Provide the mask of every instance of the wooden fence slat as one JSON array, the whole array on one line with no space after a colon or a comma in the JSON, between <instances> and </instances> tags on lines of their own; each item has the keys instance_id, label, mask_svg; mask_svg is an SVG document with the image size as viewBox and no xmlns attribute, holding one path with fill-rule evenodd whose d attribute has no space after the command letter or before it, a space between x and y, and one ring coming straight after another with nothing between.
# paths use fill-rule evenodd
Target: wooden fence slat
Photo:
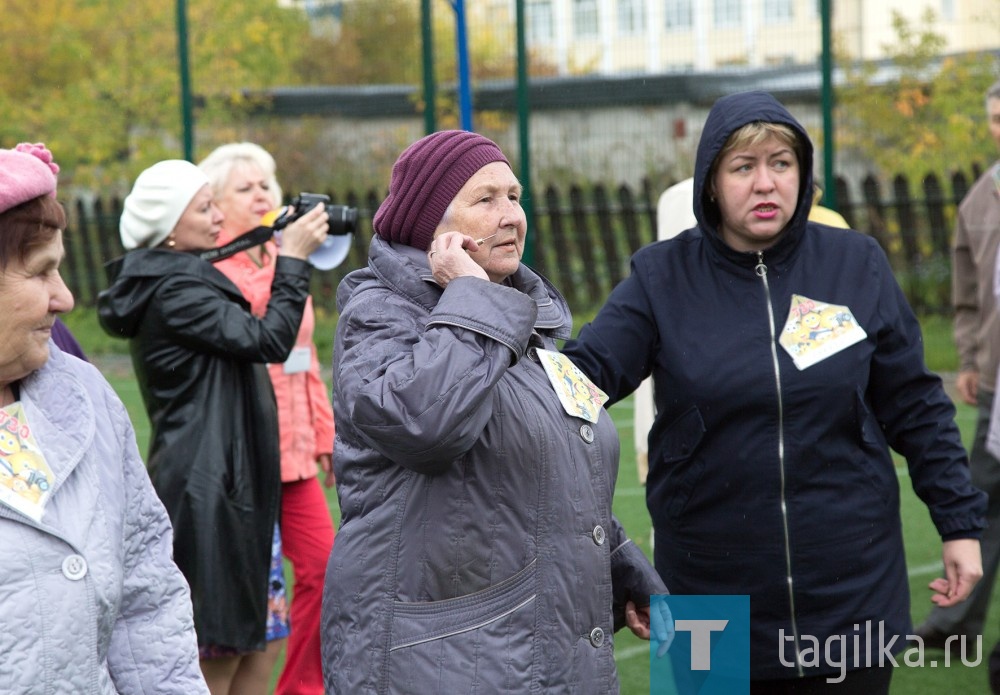
<instances>
[{"instance_id":1,"label":"wooden fence slat","mask_svg":"<svg viewBox=\"0 0 1000 695\"><path fill-rule=\"evenodd\" d=\"M900 280L906 290L914 309L918 311L922 309L923 300L919 291L919 279L917 271L920 260L920 252L917 240L917 228L916 217L910 197L908 182L904 176L898 174L893 180L893 191L896 203L896 211L898 231L902 246L902 262L903 276Z\"/></svg>"},{"instance_id":2,"label":"wooden fence slat","mask_svg":"<svg viewBox=\"0 0 1000 695\"><path fill-rule=\"evenodd\" d=\"M858 229L858 221L856 218L855 209L850 200L850 193L847 181L842 177L835 177L835 186L836 198L839 210L847 222L851 229Z\"/></svg>"},{"instance_id":3,"label":"wooden fence slat","mask_svg":"<svg viewBox=\"0 0 1000 695\"><path fill-rule=\"evenodd\" d=\"M952 199L956 206L966 195L970 187L970 185L963 172L959 171L954 173L951 179L952 183L953 196Z\"/></svg>"},{"instance_id":4,"label":"wooden fence slat","mask_svg":"<svg viewBox=\"0 0 1000 695\"><path fill-rule=\"evenodd\" d=\"M108 247L107 237L108 233L104 225L105 216L104 209L104 203L101 199L97 199L94 204L94 218L95 224L93 228L88 229L88 234L82 238L82 256L84 263L84 283L89 301L95 302L99 291L107 284L102 264L112 256L104 256L104 249Z\"/></svg>"},{"instance_id":5,"label":"wooden fence slat","mask_svg":"<svg viewBox=\"0 0 1000 695\"><path fill-rule=\"evenodd\" d=\"M554 281L555 265L551 255L551 244L546 242L552 237L546 222L548 211L545 204L543 192L536 197L535 202L532 206L533 215L527 219L526 248L530 244L533 248L533 257L531 267L549 279Z\"/></svg>"},{"instance_id":6,"label":"wooden fence slat","mask_svg":"<svg viewBox=\"0 0 1000 695\"><path fill-rule=\"evenodd\" d=\"M583 263L583 276L584 284L587 290L587 299L594 306L602 300L601 289L594 252L594 243L587 209L582 188L576 184L570 187L570 201L571 215L575 230L574 239L576 243L576 248Z\"/></svg>"},{"instance_id":7,"label":"wooden fence slat","mask_svg":"<svg viewBox=\"0 0 1000 695\"><path fill-rule=\"evenodd\" d=\"M862 187L868 223L866 232L876 239L888 255L891 251L888 239L888 232L886 220L885 209L880 198L880 186L875 176L866 176L862 183Z\"/></svg>"},{"instance_id":8,"label":"wooden fence slat","mask_svg":"<svg viewBox=\"0 0 1000 695\"><path fill-rule=\"evenodd\" d=\"M925 311L943 312L950 307L951 297L950 283L944 281L950 278L951 246L951 231L946 209L950 205L953 209L959 201L949 201L942 188L939 178L933 173L925 177L923 183L923 194L927 211L929 246L930 250L926 258L921 254L920 266L922 270L923 284L926 288L926 299L929 305L924 307Z\"/></svg>"},{"instance_id":9,"label":"wooden fence slat","mask_svg":"<svg viewBox=\"0 0 1000 695\"><path fill-rule=\"evenodd\" d=\"M61 267L61 275L74 296L76 302L86 305L91 303L91 297L84 295L84 289L80 280L83 261L82 256L82 246L85 242L89 225L89 220L82 200L78 200L72 207L76 213L75 218L67 220L68 229L63 235L66 256Z\"/></svg>"},{"instance_id":10,"label":"wooden fence slat","mask_svg":"<svg viewBox=\"0 0 1000 695\"><path fill-rule=\"evenodd\" d=\"M893 179L893 188L896 204L897 222L899 226L899 233L902 245L904 261L908 270L912 270L919 257L920 253L917 241L917 227L916 218L909 192L908 181L900 174Z\"/></svg>"},{"instance_id":11,"label":"wooden fence slat","mask_svg":"<svg viewBox=\"0 0 1000 695\"><path fill-rule=\"evenodd\" d=\"M574 258L571 251L564 223L564 214L558 191L555 186L548 186L545 190L545 194L549 232L554 257L549 264L551 272L547 276L560 290L571 306L581 306L585 301L582 285L574 280L572 265Z\"/></svg>"},{"instance_id":12,"label":"wooden fence slat","mask_svg":"<svg viewBox=\"0 0 1000 695\"><path fill-rule=\"evenodd\" d=\"M945 218L945 198L939 181L936 175L930 174L923 179L923 191L929 225L932 253L937 256L949 257L950 248L948 227Z\"/></svg>"},{"instance_id":13,"label":"wooden fence slat","mask_svg":"<svg viewBox=\"0 0 1000 695\"><path fill-rule=\"evenodd\" d=\"M624 230L629 256L644 245L639 228L639 211L637 207L636 200L628 186L621 185L618 189L618 197L621 208L620 217Z\"/></svg>"},{"instance_id":14,"label":"wooden fence slat","mask_svg":"<svg viewBox=\"0 0 1000 695\"><path fill-rule=\"evenodd\" d=\"M594 267L601 284L600 296L605 296L622 280L622 262L617 246L617 234L613 224L609 200L604 185L596 184L593 189L594 201L598 230L598 237L605 262Z\"/></svg>"},{"instance_id":15,"label":"wooden fence slat","mask_svg":"<svg viewBox=\"0 0 1000 695\"><path fill-rule=\"evenodd\" d=\"M653 192L651 181L647 178L642 179L642 196L644 207L648 221L648 227L649 233L645 240L640 239L640 244L636 248L656 240L658 236L657 204L662 191Z\"/></svg>"}]
</instances>

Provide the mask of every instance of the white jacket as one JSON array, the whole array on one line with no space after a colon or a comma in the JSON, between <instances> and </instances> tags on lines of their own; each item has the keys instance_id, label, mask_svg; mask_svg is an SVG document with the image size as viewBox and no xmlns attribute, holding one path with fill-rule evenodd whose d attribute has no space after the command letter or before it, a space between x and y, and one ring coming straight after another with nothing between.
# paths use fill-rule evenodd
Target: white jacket
<instances>
[{"instance_id":1,"label":"white jacket","mask_svg":"<svg viewBox=\"0 0 1000 695\"><path fill-rule=\"evenodd\" d=\"M0 690L19 694L208 693L200 672L188 585L171 559L172 533L168 518L150 483L136 446L134 433L126 409L95 367L65 354L50 342L51 357L45 366L20 382L20 399L30 428L55 477L40 524L0 502L0 603L4 615L0 637Z\"/></svg>"}]
</instances>

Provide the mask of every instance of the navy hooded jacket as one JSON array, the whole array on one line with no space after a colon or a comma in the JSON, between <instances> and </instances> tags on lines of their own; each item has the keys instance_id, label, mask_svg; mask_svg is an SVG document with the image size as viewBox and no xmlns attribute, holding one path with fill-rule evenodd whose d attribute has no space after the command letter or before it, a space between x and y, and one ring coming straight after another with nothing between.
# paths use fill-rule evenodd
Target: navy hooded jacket
<instances>
[{"instance_id":1,"label":"navy hooded jacket","mask_svg":"<svg viewBox=\"0 0 1000 695\"><path fill-rule=\"evenodd\" d=\"M899 507L899 482L890 447L905 457L913 485L944 539L978 537L984 525L985 495L971 485L966 455L954 418L954 408L938 377L925 368L920 328L879 245L867 235L807 222L812 195L812 147L802 126L769 93L751 92L722 97L709 112L696 160L694 206L698 226L672 239L647 245L632 256L631 275L616 287L599 313L563 351L616 402L631 393L647 375L653 375L657 415L650 433L647 503L655 528L655 564L672 594L749 594L751 607L751 678L768 679L836 673L841 646L866 645L865 630L872 634L872 664L879 664L879 622L887 640L899 635L888 651L900 652L912 627ZM805 144L797 209L776 243L762 252L737 252L719 237L719 211L706 192L712 163L734 130L757 120L790 126ZM850 344L839 335L849 328L864 337ZM823 358L800 369L795 360L817 354ZM829 661L824 652L829 638L834 638ZM827 322L807 330L806 321Z\"/></svg>"}]
</instances>

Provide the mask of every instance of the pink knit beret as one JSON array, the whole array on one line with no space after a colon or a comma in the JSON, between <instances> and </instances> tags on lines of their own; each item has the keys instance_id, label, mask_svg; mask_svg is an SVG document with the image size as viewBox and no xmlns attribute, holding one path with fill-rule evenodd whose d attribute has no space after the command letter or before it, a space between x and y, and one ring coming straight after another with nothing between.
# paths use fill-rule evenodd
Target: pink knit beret
<instances>
[{"instance_id":1,"label":"pink knit beret","mask_svg":"<svg viewBox=\"0 0 1000 695\"><path fill-rule=\"evenodd\" d=\"M42 195L55 195L57 184L56 175L59 171L59 166L54 163L52 153L42 144L21 143L11 150L0 150L0 214Z\"/></svg>"},{"instance_id":2,"label":"pink knit beret","mask_svg":"<svg viewBox=\"0 0 1000 695\"><path fill-rule=\"evenodd\" d=\"M425 250L429 247L436 229L449 205L468 180L485 165L495 162L510 164L497 144L487 138L473 132L458 130L447 130L430 134L413 143L403 151L393 166L388 195L378 209L373 219L373 229L383 239Z\"/></svg>"}]
</instances>

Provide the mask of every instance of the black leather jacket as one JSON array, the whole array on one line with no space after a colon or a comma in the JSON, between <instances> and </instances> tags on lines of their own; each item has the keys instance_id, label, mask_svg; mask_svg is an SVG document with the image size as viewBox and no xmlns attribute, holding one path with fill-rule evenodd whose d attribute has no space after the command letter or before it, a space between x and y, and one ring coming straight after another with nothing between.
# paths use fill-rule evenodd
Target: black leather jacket
<instances>
[{"instance_id":1,"label":"black leather jacket","mask_svg":"<svg viewBox=\"0 0 1000 695\"><path fill-rule=\"evenodd\" d=\"M264 648L271 543L280 497L279 443L275 400L264 362L284 362L293 346L309 291L310 266L304 261L279 256L266 316L255 317L237 287L209 263L192 254L156 249L139 249L108 265L113 284L98 297L100 325L111 335L129 339L133 364L152 429L147 465L154 485L169 513L174 529L174 557L191 586L199 644L225 646L244 651Z\"/></svg>"}]
</instances>

